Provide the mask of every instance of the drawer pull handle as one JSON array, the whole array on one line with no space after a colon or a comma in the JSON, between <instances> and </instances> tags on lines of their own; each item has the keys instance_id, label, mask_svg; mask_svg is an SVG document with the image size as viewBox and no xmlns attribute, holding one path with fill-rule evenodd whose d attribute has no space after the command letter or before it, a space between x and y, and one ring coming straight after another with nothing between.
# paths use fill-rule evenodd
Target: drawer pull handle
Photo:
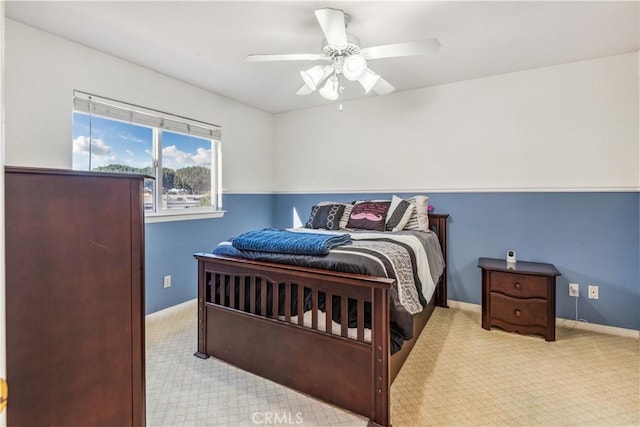
<instances>
[{"instance_id":1,"label":"drawer pull handle","mask_svg":"<svg viewBox=\"0 0 640 427\"><path fill-rule=\"evenodd\" d=\"M521 315L521 311L519 309L515 309L514 311L514 315L517 317L520 317Z\"/></svg>"},{"instance_id":2,"label":"drawer pull handle","mask_svg":"<svg viewBox=\"0 0 640 427\"><path fill-rule=\"evenodd\" d=\"M517 282L515 284L515 288L519 290L521 289L521 284Z\"/></svg>"}]
</instances>

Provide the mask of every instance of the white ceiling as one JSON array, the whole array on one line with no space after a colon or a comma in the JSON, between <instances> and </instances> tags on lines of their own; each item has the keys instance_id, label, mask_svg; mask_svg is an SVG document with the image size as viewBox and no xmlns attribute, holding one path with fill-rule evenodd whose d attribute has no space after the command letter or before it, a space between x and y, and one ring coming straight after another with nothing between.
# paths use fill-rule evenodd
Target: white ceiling
<instances>
[{"instance_id":1,"label":"white ceiling","mask_svg":"<svg viewBox=\"0 0 640 427\"><path fill-rule=\"evenodd\" d=\"M327 7L342 9L352 17L347 31L359 37L362 47L437 37L443 45L436 55L375 60L368 65L400 91L557 64L635 51L639 49L639 2L436 2L424 1L402 2L336 1L186 2L147 1L125 2L48 1L40 2L6 1L6 15L10 18L272 113L301 109L331 103L315 93L307 96L298 96L294 93L303 85L298 71L316 64L309 61L252 63L245 61L246 54L269 53L318 53L323 36L313 13L315 9ZM359 84L347 81L343 101L367 97Z\"/></svg>"}]
</instances>

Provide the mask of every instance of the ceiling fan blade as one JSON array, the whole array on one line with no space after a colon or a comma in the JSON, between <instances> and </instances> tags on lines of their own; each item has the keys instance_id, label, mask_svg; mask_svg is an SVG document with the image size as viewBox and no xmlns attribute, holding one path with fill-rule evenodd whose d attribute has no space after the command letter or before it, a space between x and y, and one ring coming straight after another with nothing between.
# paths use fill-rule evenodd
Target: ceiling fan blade
<instances>
[{"instance_id":1,"label":"ceiling fan blade","mask_svg":"<svg viewBox=\"0 0 640 427\"><path fill-rule=\"evenodd\" d=\"M343 49L347 47L347 38L344 12L341 10L327 8L315 10L315 14L324 34L328 44L332 47L338 49Z\"/></svg>"},{"instance_id":2,"label":"ceiling fan blade","mask_svg":"<svg viewBox=\"0 0 640 427\"><path fill-rule=\"evenodd\" d=\"M329 59L320 54L251 54L247 56L246 60L250 62L282 61L308 61L327 60Z\"/></svg>"},{"instance_id":3,"label":"ceiling fan blade","mask_svg":"<svg viewBox=\"0 0 640 427\"><path fill-rule=\"evenodd\" d=\"M380 78L374 86L372 90L378 95L382 95L380 96L386 95L393 92L395 89L392 85L382 78Z\"/></svg>"},{"instance_id":4,"label":"ceiling fan blade","mask_svg":"<svg viewBox=\"0 0 640 427\"><path fill-rule=\"evenodd\" d=\"M312 89L305 84L296 92L297 95L302 96L311 94L313 91Z\"/></svg>"},{"instance_id":5,"label":"ceiling fan blade","mask_svg":"<svg viewBox=\"0 0 640 427\"><path fill-rule=\"evenodd\" d=\"M436 52L441 45L437 38L432 38L415 41L376 46L362 49L360 53L367 59L375 59L395 57L410 56L427 54Z\"/></svg>"}]
</instances>

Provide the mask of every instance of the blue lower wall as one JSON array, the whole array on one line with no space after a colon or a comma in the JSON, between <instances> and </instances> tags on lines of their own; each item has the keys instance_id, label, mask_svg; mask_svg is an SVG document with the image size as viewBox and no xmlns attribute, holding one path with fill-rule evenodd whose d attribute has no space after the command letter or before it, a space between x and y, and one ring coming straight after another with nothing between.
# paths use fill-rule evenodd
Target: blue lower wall
<instances>
[{"instance_id":1,"label":"blue lower wall","mask_svg":"<svg viewBox=\"0 0 640 427\"><path fill-rule=\"evenodd\" d=\"M553 263L562 274L557 281L557 316L570 319L575 317L575 299L568 296L568 282L579 283L578 316L588 322L640 330L640 194L636 192L625 193L587 192L524 192L520 193L437 193L429 195L436 212L449 213L449 299L477 304L481 304L481 276L476 264L479 257L504 258L507 249L515 249L519 260ZM304 222L313 204L323 200L350 201L361 199L391 199L391 193L371 194L348 194L281 194L225 195L223 199L224 208L228 211L223 218L150 224L146 225L146 312L150 313L195 298L197 294L196 263L192 256L193 252L209 251L220 241L248 230L269 227L292 227L294 210ZM587 287L590 283L600 286L600 300L587 300ZM164 290L162 277L172 274L172 287ZM414 194L396 194L407 197Z\"/></svg>"},{"instance_id":2,"label":"blue lower wall","mask_svg":"<svg viewBox=\"0 0 640 427\"><path fill-rule=\"evenodd\" d=\"M273 194L241 195L228 194L223 196L223 209L227 211L223 218L154 223L145 225L145 301L147 314L172 306L197 297L197 263L192 254L196 252L209 252L220 242L227 238L249 230L270 227L273 221ZM163 289L163 279L165 275L172 275L172 287Z\"/></svg>"},{"instance_id":3,"label":"blue lower wall","mask_svg":"<svg viewBox=\"0 0 640 427\"><path fill-rule=\"evenodd\" d=\"M593 323L640 330L640 238L639 234L640 202L639 193L571 192L541 193L436 193L430 195L430 202L435 208L435 212L450 213L448 266L450 299L475 304L481 304L481 275L477 265L478 257L504 258L507 249L515 249L519 260L553 263L562 274L557 280L557 317L575 319L575 299L568 296L568 282L579 283L578 316ZM361 199L391 199L391 193L371 194L279 194L274 196L274 227L288 227L292 225L294 207L304 223L313 204L322 200L349 201ZM589 284L599 285L600 300L587 300L587 288ZM414 194L399 194L407 197Z\"/></svg>"}]
</instances>

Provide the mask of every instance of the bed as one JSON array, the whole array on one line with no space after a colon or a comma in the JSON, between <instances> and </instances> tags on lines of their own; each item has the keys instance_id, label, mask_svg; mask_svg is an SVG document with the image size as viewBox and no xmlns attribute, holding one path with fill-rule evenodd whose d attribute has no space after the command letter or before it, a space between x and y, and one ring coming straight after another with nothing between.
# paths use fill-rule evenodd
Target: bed
<instances>
[{"instance_id":1,"label":"bed","mask_svg":"<svg viewBox=\"0 0 640 427\"><path fill-rule=\"evenodd\" d=\"M448 214L429 214L429 228L436 237L442 252L444 266L431 297L422 310L412 316L410 337L391 355L395 279L288 264L205 253L194 254L198 264L198 339L196 357L205 358L212 356L245 370L369 418L371 425L388 426L390 421L389 404L390 387L436 306L447 307L447 276L446 267Z\"/></svg>"}]
</instances>

